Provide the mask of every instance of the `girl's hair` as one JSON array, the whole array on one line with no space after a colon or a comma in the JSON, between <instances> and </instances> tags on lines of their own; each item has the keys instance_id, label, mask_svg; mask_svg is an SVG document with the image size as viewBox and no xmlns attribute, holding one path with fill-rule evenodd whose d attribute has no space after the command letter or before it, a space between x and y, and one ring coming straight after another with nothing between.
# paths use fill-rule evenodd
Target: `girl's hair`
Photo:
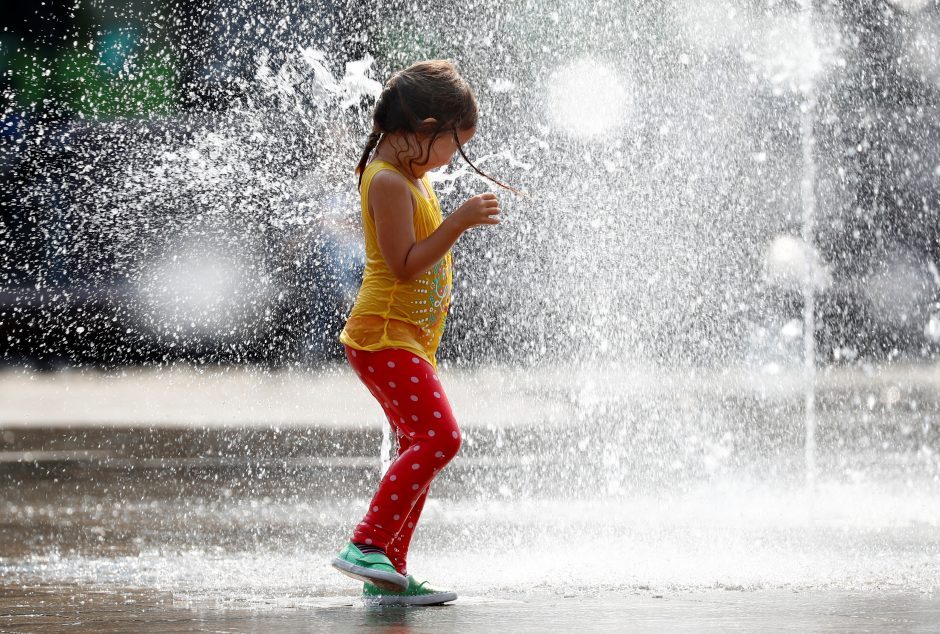
<instances>
[{"instance_id":1,"label":"girl's hair","mask_svg":"<svg viewBox=\"0 0 940 634\"><path fill-rule=\"evenodd\" d=\"M375 105L373 116L373 128L355 172L359 177L359 186L369 158L383 134L403 132L429 134L431 138L425 155L420 162L413 157L406 158L409 165L426 163L430 157L430 147L441 133L452 133L461 156L477 173L504 188L519 194L518 190L502 183L482 172L468 159L461 146L457 134L457 130L466 130L476 126L478 115L477 103L469 84L460 76L452 63L447 60L429 60L414 64L394 74L387 82ZM425 118L434 118L436 123L424 124ZM402 153L400 149L397 155L400 162Z\"/></svg>"}]
</instances>

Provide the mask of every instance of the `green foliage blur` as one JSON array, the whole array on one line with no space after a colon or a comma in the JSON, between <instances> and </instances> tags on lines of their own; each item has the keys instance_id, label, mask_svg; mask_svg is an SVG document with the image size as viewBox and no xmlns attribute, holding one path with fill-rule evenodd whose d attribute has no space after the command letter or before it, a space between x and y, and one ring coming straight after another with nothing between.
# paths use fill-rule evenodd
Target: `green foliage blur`
<instances>
[{"instance_id":1,"label":"green foliage blur","mask_svg":"<svg viewBox=\"0 0 940 634\"><path fill-rule=\"evenodd\" d=\"M3 113L25 118L44 117L111 119L121 117L144 117L169 114L176 110L179 99L179 64L170 44L148 34L144 37L138 25L120 22L102 23L98 17L78 13L70 24L57 25L61 33L54 37L43 31L43 16L38 16L16 35L9 29L0 34L0 87Z\"/></svg>"}]
</instances>

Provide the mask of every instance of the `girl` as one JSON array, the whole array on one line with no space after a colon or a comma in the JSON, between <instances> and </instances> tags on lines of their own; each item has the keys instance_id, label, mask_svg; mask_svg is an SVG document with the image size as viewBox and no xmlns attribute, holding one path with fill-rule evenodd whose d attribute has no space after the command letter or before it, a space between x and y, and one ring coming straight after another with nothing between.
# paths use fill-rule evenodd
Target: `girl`
<instances>
[{"instance_id":1,"label":"girl","mask_svg":"<svg viewBox=\"0 0 940 634\"><path fill-rule=\"evenodd\" d=\"M478 113L476 100L468 84L447 60L419 62L393 75L378 98L373 115L373 129L357 168L366 251L366 267L357 299L340 336L350 365L384 410L398 443L398 455L385 473L362 521L357 525L350 540L331 564L343 573L365 582L364 595L370 602L386 604L434 605L457 599L455 593L435 590L407 575L408 548L434 476L456 455L462 439L437 371L436 355L451 297L452 263L450 250L462 233L472 227L499 224L500 203L492 192L473 196L445 219L426 172L449 163L457 151L479 173L505 188L516 191L483 174L468 160L461 147L475 135Z\"/></svg>"}]
</instances>

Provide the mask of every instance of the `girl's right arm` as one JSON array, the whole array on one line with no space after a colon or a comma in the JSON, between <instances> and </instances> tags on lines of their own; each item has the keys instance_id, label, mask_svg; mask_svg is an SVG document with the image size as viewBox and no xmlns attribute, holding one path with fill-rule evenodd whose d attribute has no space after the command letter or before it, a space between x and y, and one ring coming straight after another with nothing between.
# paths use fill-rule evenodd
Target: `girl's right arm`
<instances>
[{"instance_id":1,"label":"girl's right arm","mask_svg":"<svg viewBox=\"0 0 940 634\"><path fill-rule=\"evenodd\" d=\"M441 225L424 240L417 241L414 231L414 211L412 194L407 184L401 177L390 172L379 172L370 182L369 197L375 224L379 248L390 270L402 281L412 281L424 274L445 256L465 230L475 226L500 224L497 215L501 212L496 195L488 192L472 197L454 212L445 218Z\"/></svg>"}]
</instances>

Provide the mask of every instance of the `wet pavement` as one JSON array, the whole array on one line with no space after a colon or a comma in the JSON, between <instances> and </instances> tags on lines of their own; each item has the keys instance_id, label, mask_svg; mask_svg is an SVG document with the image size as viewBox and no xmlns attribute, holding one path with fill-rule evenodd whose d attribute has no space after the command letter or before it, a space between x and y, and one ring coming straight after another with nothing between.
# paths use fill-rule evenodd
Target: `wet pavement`
<instances>
[{"instance_id":1,"label":"wet pavement","mask_svg":"<svg viewBox=\"0 0 940 634\"><path fill-rule=\"evenodd\" d=\"M0 443L0 631L343 631L368 627L383 631L722 631L931 632L940 630L940 494L936 396L931 372L871 375L871 381L834 377L820 395L819 476L812 489L804 486L799 392L786 385L745 389L727 377L715 377L697 392L618 387L594 377L580 382L528 384L529 399L541 393L570 415L569 424L534 425L509 415L519 404L488 397L490 411L503 411L505 424L488 424L469 408L462 452L436 483L415 539L411 570L461 595L452 606L425 609L367 608L357 599L357 586L326 563L363 510L380 469L378 420L368 424L109 424L41 424L6 411ZM72 400L84 381L86 400L103 388L81 376L69 390ZM164 403L158 386L149 392L156 417ZM54 392L39 375L33 390ZM235 389L224 398L248 400ZM464 374L468 393L475 379Z\"/></svg>"},{"instance_id":2,"label":"wet pavement","mask_svg":"<svg viewBox=\"0 0 940 634\"><path fill-rule=\"evenodd\" d=\"M450 605L430 608L367 608L349 596L321 597L299 596L262 600L244 606L235 602L197 603L176 599L172 593L125 590L118 593L67 588L0 590L0 626L5 631L28 632L61 631L134 632L340 632L368 630L394 632L574 632L578 631L713 632L935 632L940 614L940 602L926 597L901 594L852 594L836 592L797 592L775 591L742 592L715 590L662 595L643 591L576 593L535 591L503 594L499 597L467 596ZM43 614L43 606L54 607L56 614Z\"/></svg>"}]
</instances>

